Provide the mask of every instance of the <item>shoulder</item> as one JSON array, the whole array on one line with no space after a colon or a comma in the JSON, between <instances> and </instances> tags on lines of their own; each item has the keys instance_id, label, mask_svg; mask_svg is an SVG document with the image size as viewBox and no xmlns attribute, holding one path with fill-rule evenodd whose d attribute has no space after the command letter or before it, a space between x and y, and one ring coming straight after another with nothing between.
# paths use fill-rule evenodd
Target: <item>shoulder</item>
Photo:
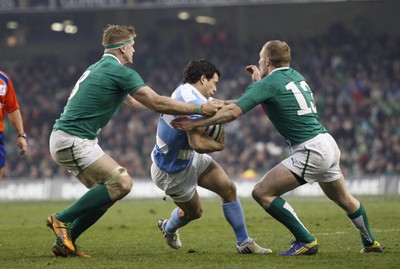
<instances>
[{"instance_id":1,"label":"shoulder","mask_svg":"<svg viewBox=\"0 0 400 269\"><path fill-rule=\"evenodd\" d=\"M261 86L266 87L279 88L283 85L285 85L289 82L291 81L295 81L304 80L303 76L300 73L294 69L290 67L280 67L271 72L270 74L259 81Z\"/></svg>"},{"instance_id":2,"label":"shoulder","mask_svg":"<svg viewBox=\"0 0 400 269\"><path fill-rule=\"evenodd\" d=\"M97 63L100 63L102 73L103 72L108 73L117 79L119 78L128 80L131 79L138 79L142 80L142 79L138 72L137 72L133 69L129 67L122 65L116 57L111 55L104 55L103 58ZM94 68L97 65L93 65Z\"/></svg>"},{"instance_id":3,"label":"shoulder","mask_svg":"<svg viewBox=\"0 0 400 269\"><path fill-rule=\"evenodd\" d=\"M176 99L183 102L194 104L202 104L207 102L206 98L193 86L187 83L179 85L172 95L172 98Z\"/></svg>"},{"instance_id":4,"label":"shoulder","mask_svg":"<svg viewBox=\"0 0 400 269\"><path fill-rule=\"evenodd\" d=\"M3 71L0 70L0 75L4 76L8 78L9 78L8 74Z\"/></svg>"},{"instance_id":5,"label":"shoulder","mask_svg":"<svg viewBox=\"0 0 400 269\"><path fill-rule=\"evenodd\" d=\"M303 78L304 81L304 78L300 72L293 68L289 68L289 70L293 75Z\"/></svg>"},{"instance_id":6,"label":"shoulder","mask_svg":"<svg viewBox=\"0 0 400 269\"><path fill-rule=\"evenodd\" d=\"M0 70L0 79L7 82L11 79L10 78L8 74Z\"/></svg>"},{"instance_id":7,"label":"shoulder","mask_svg":"<svg viewBox=\"0 0 400 269\"><path fill-rule=\"evenodd\" d=\"M264 91L274 86L275 84L276 78L272 76L272 74L270 75L265 77L259 80L252 83L247 87L246 92L251 92L255 95L260 94L260 92L258 91L266 92Z\"/></svg>"},{"instance_id":8,"label":"shoulder","mask_svg":"<svg viewBox=\"0 0 400 269\"><path fill-rule=\"evenodd\" d=\"M0 95L4 95L7 91L7 90L11 89L12 92L13 90L13 84L10 78L5 72L1 71L0 72Z\"/></svg>"},{"instance_id":9,"label":"shoulder","mask_svg":"<svg viewBox=\"0 0 400 269\"><path fill-rule=\"evenodd\" d=\"M126 77L127 76L137 78L141 78L140 74L136 71L133 69L129 67L125 66L122 65L120 68L120 73L121 71L123 75L124 73Z\"/></svg>"}]
</instances>

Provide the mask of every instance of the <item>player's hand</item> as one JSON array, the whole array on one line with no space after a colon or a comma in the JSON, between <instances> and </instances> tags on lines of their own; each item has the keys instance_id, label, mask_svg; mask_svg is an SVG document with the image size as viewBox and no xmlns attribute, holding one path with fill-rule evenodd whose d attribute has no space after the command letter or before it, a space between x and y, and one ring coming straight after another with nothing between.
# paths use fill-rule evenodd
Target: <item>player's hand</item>
<instances>
[{"instance_id":1,"label":"player's hand","mask_svg":"<svg viewBox=\"0 0 400 269\"><path fill-rule=\"evenodd\" d=\"M182 131L189 131L196 127L195 124L193 120L187 117L179 117L171 121L171 125L175 128Z\"/></svg>"},{"instance_id":2,"label":"player's hand","mask_svg":"<svg viewBox=\"0 0 400 269\"><path fill-rule=\"evenodd\" d=\"M226 101L218 99L212 98L213 99L209 99L209 101L216 105L218 108L219 109L226 105Z\"/></svg>"},{"instance_id":3,"label":"player's hand","mask_svg":"<svg viewBox=\"0 0 400 269\"><path fill-rule=\"evenodd\" d=\"M20 137L17 140L17 145L20 150L19 154L21 155L21 156L26 154L27 152L27 143L26 138Z\"/></svg>"},{"instance_id":4,"label":"player's hand","mask_svg":"<svg viewBox=\"0 0 400 269\"><path fill-rule=\"evenodd\" d=\"M251 73L252 79L253 82L257 81L261 79L261 73L258 67L254 65L249 65L245 67L246 70L250 75Z\"/></svg>"},{"instance_id":5,"label":"player's hand","mask_svg":"<svg viewBox=\"0 0 400 269\"><path fill-rule=\"evenodd\" d=\"M201 114L205 116L212 116L223 106L223 102L218 101L220 100L214 100L214 99L209 101L204 104L201 105Z\"/></svg>"}]
</instances>

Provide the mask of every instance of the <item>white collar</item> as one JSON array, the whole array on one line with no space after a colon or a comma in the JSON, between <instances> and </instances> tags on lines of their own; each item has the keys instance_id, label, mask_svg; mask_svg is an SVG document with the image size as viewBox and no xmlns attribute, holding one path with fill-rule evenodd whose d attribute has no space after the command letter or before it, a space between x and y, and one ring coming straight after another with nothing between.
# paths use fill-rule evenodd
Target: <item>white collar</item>
<instances>
[{"instance_id":1,"label":"white collar","mask_svg":"<svg viewBox=\"0 0 400 269\"><path fill-rule=\"evenodd\" d=\"M290 68L291 67L279 67L281 68L277 68L270 72L272 73L268 74L271 75L273 72L282 70L286 70Z\"/></svg>"},{"instance_id":2,"label":"white collar","mask_svg":"<svg viewBox=\"0 0 400 269\"><path fill-rule=\"evenodd\" d=\"M121 64L120 60L114 55L109 53L104 53L103 57L106 56L110 56L114 58Z\"/></svg>"}]
</instances>

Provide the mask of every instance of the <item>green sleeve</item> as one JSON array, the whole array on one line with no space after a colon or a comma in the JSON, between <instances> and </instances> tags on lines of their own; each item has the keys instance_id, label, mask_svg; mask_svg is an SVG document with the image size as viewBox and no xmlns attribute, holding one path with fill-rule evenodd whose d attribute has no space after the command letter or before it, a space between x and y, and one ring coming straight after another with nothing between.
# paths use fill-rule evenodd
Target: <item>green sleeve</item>
<instances>
[{"instance_id":1,"label":"green sleeve","mask_svg":"<svg viewBox=\"0 0 400 269\"><path fill-rule=\"evenodd\" d=\"M266 84L263 80L259 80L261 81L254 82L247 87L244 93L240 98L240 99L236 101L236 104L242 109L243 113L246 113L258 105L266 101L273 96L273 89Z\"/></svg>"}]
</instances>

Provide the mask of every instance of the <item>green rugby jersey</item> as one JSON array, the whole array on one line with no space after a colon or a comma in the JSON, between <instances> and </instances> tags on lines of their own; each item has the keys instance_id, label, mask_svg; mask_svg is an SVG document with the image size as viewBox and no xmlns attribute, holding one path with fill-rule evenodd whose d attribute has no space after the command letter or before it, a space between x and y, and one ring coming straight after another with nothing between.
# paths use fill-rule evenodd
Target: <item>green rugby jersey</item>
<instances>
[{"instance_id":1,"label":"green rugby jersey","mask_svg":"<svg viewBox=\"0 0 400 269\"><path fill-rule=\"evenodd\" d=\"M326 128L321 124L318 116L313 97L313 93L302 75L292 68L288 67L284 67L276 69L267 76L256 82L249 85L242 96L236 103L242 110L244 114L259 104L261 104L266 114L270 119L279 133L286 139L287 143L291 146L301 143L312 138L321 133L327 132Z\"/></svg>"},{"instance_id":2,"label":"green rugby jersey","mask_svg":"<svg viewBox=\"0 0 400 269\"><path fill-rule=\"evenodd\" d=\"M57 130L61 130L80 137L94 140L100 131L116 113L128 94L132 94L145 85L144 81L136 71L122 65L116 57L110 54L104 54L101 59L86 70L74 86L67 103L60 117L56 122L53 129Z\"/></svg>"}]
</instances>

